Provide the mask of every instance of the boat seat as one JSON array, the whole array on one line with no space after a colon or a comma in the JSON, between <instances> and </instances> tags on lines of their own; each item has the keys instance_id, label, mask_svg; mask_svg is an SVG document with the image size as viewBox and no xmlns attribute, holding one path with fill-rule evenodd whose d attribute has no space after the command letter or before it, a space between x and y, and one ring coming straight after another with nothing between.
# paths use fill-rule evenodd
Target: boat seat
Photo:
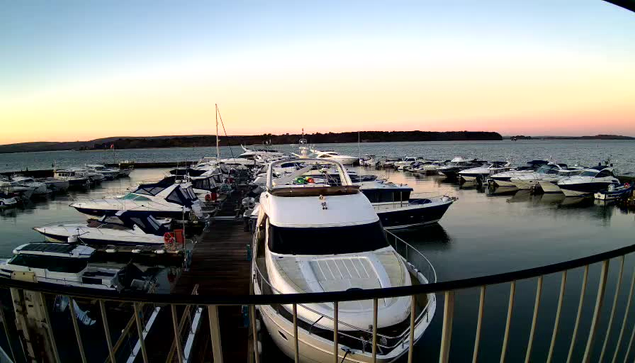
<instances>
[{"instance_id":1,"label":"boat seat","mask_svg":"<svg viewBox=\"0 0 635 363\"><path fill-rule=\"evenodd\" d=\"M347 195L359 193L359 186L331 186L329 187L279 187L271 189L271 194L275 196L291 197L302 196L302 197L309 196L318 196Z\"/></svg>"}]
</instances>

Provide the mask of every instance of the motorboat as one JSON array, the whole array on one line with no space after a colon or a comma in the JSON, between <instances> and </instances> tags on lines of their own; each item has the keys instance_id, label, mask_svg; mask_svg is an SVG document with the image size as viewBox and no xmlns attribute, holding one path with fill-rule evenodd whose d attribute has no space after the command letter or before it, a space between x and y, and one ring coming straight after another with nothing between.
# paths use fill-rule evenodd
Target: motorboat
<instances>
[{"instance_id":1,"label":"motorboat","mask_svg":"<svg viewBox=\"0 0 635 363\"><path fill-rule=\"evenodd\" d=\"M460 171L472 168L479 166L482 166L484 162L477 161L476 159L465 159L461 157L455 157L443 166L437 168L438 173L445 176L447 177L445 178L455 180L458 176Z\"/></svg>"},{"instance_id":2,"label":"motorboat","mask_svg":"<svg viewBox=\"0 0 635 363\"><path fill-rule=\"evenodd\" d=\"M600 200L606 201L624 199L630 197L633 193L634 186L629 184L628 182L623 185L616 186L612 184L608 186L608 189L604 191L595 192L594 197L595 199Z\"/></svg>"},{"instance_id":3,"label":"motorboat","mask_svg":"<svg viewBox=\"0 0 635 363\"><path fill-rule=\"evenodd\" d=\"M467 182L479 181L483 181L492 174L496 174L501 172L506 171L511 169L510 163L501 161L495 161L486 165L473 168L466 169L459 171L459 175L461 179Z\"/></svg>"},{"instance_id":4,"label":"motorboat","mask_svg":"<svg viewBox=\"0 0 635 363\"><path fill-rule=\"evenodd\" d=\"M0 209L2 209L11 208L16 206L18 202L16 198L10 195L0 192Z\"/></svg>"},{"instance_id":5,"label":"motorboat","mask_svg":"<svg viewBox=\"0 0 635 363\"><path fill-rule=\"evenodd\" d=\"M563 178L579 174L584 170L579 168L571 169L565 164L549 163L538 168L535 172L529 173L524 173L511 178L510 181L518 190L527 190L534 189L540 186L545 185L547 192L558 192L560 191L556 183Z\"/></svg>"},{"instance_id":6,"label":"motorboat","mask_svg":"<svg viewBox=\"0 0 635 363\"><path fill-rule=\"evenodd\" d=\"M103 175L105 180L113 180L119 177L120 173L120 169L114 169L108 168L103 165L99 164L88 164L87 163L86 168L89 172L102 174Z\"/></svg>"},{"instance_id":7,"label":"motorboat","mask_svg":"<svg viewBox=\"0 0 635 363\"><path fill-rule=\"evenodd\" d=\"M276 159L284 157L284 153L276 150L270 149L265 149L267 148L262 149L248 148L242 145L241 146L244 152L238 156L239 158L255 160L270 159Z\"/></svg>"},{"instance_id":8,"label":"motorboat","mask_svg":"<svg viewBox=\"0 0 635 363\"><path fill-rule=\"evenodd\" d=\"M566 196L583 196L593 194L597 192L607 190L612 185L616 187L622 184L620 182L613 174L613 169L609 167L597 167L599 168L586 169L579 175L564 178L558 181L558 186Z\"/></svg>"},{"instance_id":9,"label":"motorboat","mask_svg":"<svg viewBox=\"0 0 635 363\"><path fill-rule=\"evenodd\" d=\"M70 184L68 180L58 179L52 177L48 177L48 178L37 179L39 181L46 184L47 187L51 192L56 193L61 193L65 192L69 189L70 185Z\"/></svg>"},{"instance_id":10,"label":"motorboat","mask_svg":"<svg viewBox=\"0 0 635 363\"><path fill-rule=\"evenodd\" d=\"M142 184L135 190L119 198L113 198L95 199L73 203L69 205L78 211L90 217L100 217L106 215L111 216L115 215L120 211L128 210L137 211L144 211L149 213L156 218L169 218L177 220L195 218L203 218L202 210L198 199L189 184L185 183L174 184L167 186L163 183L156 183L152 184Z\"/></svg>"},{"instance_id":11,"label":"motorboat","mask_svg":"<svg viewBox=\"0 0 635 363\"><path fill-rule=\"evenodd\" d=\"M313 152L313 157L318 159L333 160L339 162L344 165L353 165L359 162L359 158L357 157L341 154L335 151L322 151L315 149L311 149L312 154Z\"/></svg>"},{"instance_id":12,"label":"motorboat","mask_svg":"<svg viewBox=\"0 0 635 363\"><path fill-rule=\"evenodd\" d=\"M0 183L0 193L24 201L30 200L36 187L34 187L24 185L20 185L10 181L6 181L2 180Z\"/></svg>"},{"instance_id":13,"label":"motorboat","mask_svg":"<svg viewBox=\"0 0 635 363\"><path fill-rule=\"evenodd\" d=\"M79 224L57 224L34 228L34 230L41 234L50 242L62 242L77 241L90 246L116 246L120 245L129 246L155 246L162 247L170 242L169 227L171 220L157 220L148 212L122 211L113 216L104 216L99 219L89 219L87 223Z\"/></svg>"},{"instance_id":14,"label":"motorboat","mask_svg":"<svg viewBox=\"0 0 635 363\"><path fill-rule=\"evenodd\" d=\"M398 161L393 164L395 168L396 169L402 171L406 167L410 166L416 162L417 162L417 158L415 157L404 157L403 159Z\"/></svg>"},{"instance_id":15,"label":"motorboat","mask_svg":"<svg viewBox=\"0 0 635 363\"><path fill-rule=\"evenodd\" d=\"M0 277L10 279L28 280L39 284L57 285L105 290L121 291L135 287L139 287L144 291L148 286L148 281L144 279L140 270L131 264L118 268L108 267L100 264L90 263L96 251L91 247L79 244L55 243L28 243L16 247L13 251L14 256L10 259L0 261Z\"/></svg>"},{"instance_id":16,"label":"motorboat","mask_svg":"<svg viewBox=\"0 0 635 363\"><path fill-rule=\"evenodd\" d=\"M368 154L363 157L359 159L359 162L360 166L369 167L375 167L376 163L377 163L376 156L371 154Z\"/></svg>"},{"instance_id":17,"label":"motorboat","mask_svg":"<svg viewBox=\"0 0 635 363\"><path fill-rule=\"evenodd\" d=\"M306 159L303 168L286 177L273 179L274 162L269 169L267 187L260 197L259 210L254 234L252 272L254 295L334 292L355 289L372 289L408 286L436 281L436 275L419 272L389 244L378 217L369 201L350 180L342 164L330 160L327 168L337 167L339 178L306 180L303 173L324 167L324 159ZM374 359L369 341L373 330L373 300L339 302L338 315L338 344L335 358L333 336L335 312L332 304L297 304L298 355L301 362L370 362ZM415 307L411 306L411 296L377 300L377 362L392 362L408 352L410 309L415 310L413 343L420 339L430 324L436 308L436 297L432 293L415 297ZM278 347L289 357L294 357L294 320L291 305L272 305L257 306L269 334Z\"/></svg>"},{"instance_id":18,"label":"motorboat","mask_svg":"<svg viewBox=\"0 0 635 363\"><path fill-rule=\"evenodd\" d=\"M63 180L69 182L69 188L85 188L90 187L91 181L87 175L83 172L78 169L56 169L54 172L54 179Z\"/></svg>"},{"instance_id":19,"label":"motorboat","mask_svg":"<svg viewBox=\"0 0 635 363\"><path fill-rule=\"evenodd\" d=\"M46 183L36 181L34 178L25 176L15 175L11 178L11 182L14 187L20 186L24 187L33 188L32 196L41 196L46 195L50 193L50 191L47 187Z\"/></svg>"},{"instance_id":20,"label":"motorboat","mask_svg":"<svg viewBox=\"0 0 635 363\"><path fill-rule=\"evenodd\" d=\"M118 177L129 177L131 173L134 169L134 167L133 165L129 165L126 167L122 167L121 163L120 163L118 171Z\"/></svg>"},{"instance_id":21,"label":"motorboat","mask_svg":"<svg viewBox=\"0 0 635 363\"><path fill-rule=\"evenodd\" d=\"M512 179L526 174L532 173L542 166L548 164L550 161L542 160L531 160L526 165L490 175L488 180L500 187L516 187L514 183L510 180Z\"/></svg>"},{"instance_id":22,"label":"motorboat","mask_svg":"<svg viewBox=\"0 0 635 363\"><path fill-rule=\"evenodd\" d=\"M369 200L375 209L385 229L398 229L415 227L437 223L441 219L448 209L453 204L454 199L447 196L424 198L411 198L412 188L406 185L400 185L390 182L378 180L372 181L365 181L358 183L360 190Z\"/></svg>"},{"instance_id":23,"label":"motorboat","mask_svg":"<svg viewBox=\"0 0 635 363\"><path fill-rule=\"evenodd\" d=\"M446 164L441 161L424 161L415 167L411 168L410 172L417 174L430 175L434 175L438 174L438 169Z\"/></svg>"}]
</instances>

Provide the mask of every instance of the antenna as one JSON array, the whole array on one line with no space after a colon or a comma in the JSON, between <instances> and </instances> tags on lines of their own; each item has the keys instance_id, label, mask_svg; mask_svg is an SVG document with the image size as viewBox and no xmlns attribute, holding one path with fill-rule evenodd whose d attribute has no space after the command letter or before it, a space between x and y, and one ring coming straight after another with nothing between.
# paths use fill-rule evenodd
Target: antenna
<instances>
[{"instance_id":1,"label":"antenna","mask_svg":"<svg viewBox=\"0 0 635 363\"><path fill-rule=\"evenodd\" d=\"M216 125L215 123L216 129L216 152L217 162L220 158L219 139L218 120L218 106L219 105L215 104L215 111Z\"/></svg>"}]
</instances>

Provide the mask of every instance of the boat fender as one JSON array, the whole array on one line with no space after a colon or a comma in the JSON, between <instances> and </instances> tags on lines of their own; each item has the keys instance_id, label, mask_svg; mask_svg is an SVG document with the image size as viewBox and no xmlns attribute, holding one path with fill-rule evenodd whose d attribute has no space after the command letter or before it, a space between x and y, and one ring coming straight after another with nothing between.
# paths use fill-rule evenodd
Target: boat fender
<instances>
[{"instance_id":1,"label":"boat fender","mask_svg":"<svg viewBox=\"0 0 635 363\"><path fill-rule=\"evenodd\" d=\"M208 202L212 201L212 198L211 193L209 193L205 195L205 201Z\"/></svg>"},{"instance_id":2,"label":"boat fender","mask_svg":"<svg viewBox=\"0 0 635 363\"><path fill-rule=\"evenodd\" d=\"M73 243L77 243L78 241L78 236L76 235L69 235L68 240L67 238L67 242L72 244Z\"/></svg>"},{"instance_id":3,"label":"boat fender","mask_svg":"<svg viewBox=\"0 0 635 363\"><path fill-rule=\"evenodd\" d=\"M166 232L164 235L164 242L166 246L170 248L175 244L176 240L174 234L170 233L171 232Z\"/></svg>"}]
</instances>

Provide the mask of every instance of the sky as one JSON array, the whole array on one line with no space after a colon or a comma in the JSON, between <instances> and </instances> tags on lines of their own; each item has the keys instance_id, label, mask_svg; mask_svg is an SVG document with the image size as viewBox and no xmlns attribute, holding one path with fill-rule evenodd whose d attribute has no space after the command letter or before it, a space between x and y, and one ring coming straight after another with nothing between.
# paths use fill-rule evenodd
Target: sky
<instances>
[{"instance_id":1,"label":"sky","mask_svg":"<svg viewBox=\"0 0 635 363\"><path fill-rule=\"evenodd\" d=\"M600 0L473 1L469 0L371 1L179 1L152 0L116 1L92 0L24 1L0 0L0 144L35 141L71 141L113 136L137 136L215 134L215 102L219 106L228 134L286 133L373 130L473 130L496 131L504 135L552 135L635 134L635 13Z\"/></svg>"}]
</instances>

